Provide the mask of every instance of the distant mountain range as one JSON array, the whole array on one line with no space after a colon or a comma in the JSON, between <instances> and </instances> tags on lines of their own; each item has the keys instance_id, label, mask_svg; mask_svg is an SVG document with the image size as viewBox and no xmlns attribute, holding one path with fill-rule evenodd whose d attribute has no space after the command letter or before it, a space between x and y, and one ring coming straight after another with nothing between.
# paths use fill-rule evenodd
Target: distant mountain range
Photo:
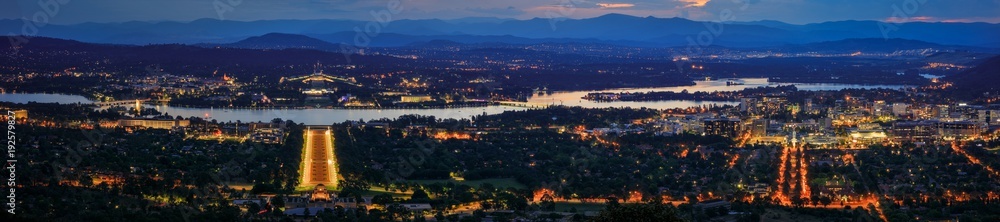
<instances>
[{"instance_id":1,"label":"distant mountain range","mask_svg":"<svg viewBox=\"0 0 1000 222\"><path fill-rule=\"evenodd\" d=\"M302 35L277 33L271 33L263 35L248 38L233 43L223 44L210 44L206 43L198 44L196 46L211 47L240 48L245 49L309 49L332 52L339 52L347 48L340 44L336 44L306 36Z\"/></svg>"},{"instance_id":2,"label":"distant mountain range","mask_svg":"<svg viewBox=\"0 0 1000 222\"><path fill-rule=\"evenodd\" d=\"M746 50L759 49L759 50L792 53L810 52L827 53L845 53L849 52L890 53L905 50L916 50L931 49L994 53L1000 53L1000 48L987 48L968 46L944 45L915 40L895 39L868 38L866 39L848 39L813 43L776 46L741 48ZM589 46L595 44L609 44L598 40L591 39L576 41L570 41L573 39L531 39L508 36L480 37L473 41L456 36L407 36L394 34L389 37L402 42L410 43L404 47L421 48L448 47L453 46L469 46L473 48L495 48L516 45L533 45L549 43L557 43L581 46ZM353 47L342 44L337 44L304 35L276 33L270 33L260 36L252 37L232 43L220 44L197 44L197 46L251 49L311 49L330 52L355 52Z\"/></svg>"},{"instance_id":3,"label":"distant mountain range","mask_svg":"<svg viewBox=\"0 0 1000 222\"><path fill-rule=\"evenodd\" d=\"M177 44L143 45L144 46L86 43L77 41L42 37L35 37L17 48L16 53L10 41L0 41L0 67L10 67L23 71L40 71L49 72L73 67L79 71L138 73L145 73L151 64L167 70L174 70L188 74L207 76L214 75L214 71L220 70L229 71L231 76L252 76L256 75L277 78L282 77L272 73L307 73L313 71L314 64L349 64L360 65L383 64L405 64L416 61L385 56L371 55L347 55L340 53L294 47L278 50L258 50L229 47L211 48ZM263 48L273 48L269 39L279 36L283 39L296 39L305 44L314 44L318 47L327 47L332 44L316 40L303 39L292 35L268 35L232 44ZM277 46L288 46L284 42ZM43 59L23 59L25 58L45 58ZM1 40L9 36L0 36Z\"/></svg>"},{"instance_id":4,"label":"distant mountain range","mask_svg":"<svg viewBox=\"0 0 1000 222\"><path fill-rule=\"evenodd\" d=\"M618 14L609 14L595 18L554 20L540 18L524 20L485 18L471 18L451 20L426 19L422 20L396 20L383 25L375 22L348 20L290 20L226 21L211 19L202 19L189 22L136 22L114 23L85 23L70 25L48 25L39 29L38 35L42 36L98 43L129 44L159 44L170 43L193 44L227 44L270 33L300 34L330 43L372 47L401 46L434 40L446 40L462 43L500 42L518 44L532 44L546 42L564 43L569 42L602 43L635 46L684 46L690 44L690 40L699 40L699 34L703 33L700 40L706 45L717 45L733 47L757 47L869 38L900 38L939 44L1000 48L1000 24L980 23L938 23L916 22L886 25L877 21L844 21L797 25L773 21L718 23L695 21L679 18L638 17ZM19 20L0 20L0 33L21 34L23 22ZM355 30L365 30L367 26L383 27L377 32L360 34Z\"/></svg>"}]
</instances>

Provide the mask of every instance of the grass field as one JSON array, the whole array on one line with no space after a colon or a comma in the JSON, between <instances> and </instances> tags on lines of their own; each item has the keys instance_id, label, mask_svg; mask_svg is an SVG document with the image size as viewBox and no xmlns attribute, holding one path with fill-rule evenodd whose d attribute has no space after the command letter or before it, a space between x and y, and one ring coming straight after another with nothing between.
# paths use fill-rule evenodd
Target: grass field
<instances>
[{"instance_id":1,"label":"grass field","mask_svg":"<svg viewBox=\"0 0 1000 222\"><path fill-rule=\"evenodd\" d=\"M522 189L526 187L512 178L498 178L494 179L487 179L472 181L461 181L452 179L432 180L409 180L406 182L414 182L423 185L438 183L451 183L468 185L474 187L478 187L482 184L489 183L498 188L509 188ZM373 186L371 189L363 194L365 196L372 196L380 194L389 194L396 198L408 198L412 195L412 191L404 192L391 192L387 191L382 187ZM311 192L315 188L312 186L303 186L301 185L295 188L295 193L306 193ZM340 192L340 187L327 187L328 190L335 192ZM247 189L250 190L252 186Z\"/></svg>"},{"instance_id":2,"label":"grass field","mask_svg":"<svg viewBox=\"0 0 1000 222\"><path fill-rule=\"evenodd\" d=\"M395 198L408 198L412 195L412 191L406 192L391 192L387 191L382 187L374 186L368 191L362 193L362 196L373 196L381 194L389 194ZM308 193L313 191L314 187L312 186L298 186L295 190L296 193ZM327 187L328 190L332 192L339 192L341 189L338 187Z\"/></svg>"},{"instance_id":3,"label":"grass field","mask_svg":"<svg viewBox=\"0 0 1000 222\"><path fill-rule=\"evenodd\" d=\"M238 191L239 191L242 189L246 189L247 191L251 191L253 188L253 184L249 183L229 183L228 185L229 187Z\"/></svg>"}]
</instances>

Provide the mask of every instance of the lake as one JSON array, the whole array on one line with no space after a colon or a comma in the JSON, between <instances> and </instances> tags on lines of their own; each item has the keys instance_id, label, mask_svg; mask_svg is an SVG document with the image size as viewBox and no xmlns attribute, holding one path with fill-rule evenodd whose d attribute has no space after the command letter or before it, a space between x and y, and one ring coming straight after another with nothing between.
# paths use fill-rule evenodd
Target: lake
<instances>
[{"instance_id":1,"label":"lake","mask_svg":"<svg viewBox=\"0 0 1000 222\"><path fill-rule=\"evenodd\" d=\"M684 90L692 92L739 91L748 88L753 88L765 86L776 86L795 85L799 90L812 91L837 90L852 88L863 89L874 89L878 88L897 89L912 87L904 85L872 85L825 83L777 83L769 82L767 78L746 78L741 80L745 85L727 85L726 80L696 81L694 86L635 88L601 90L593 91L583 91L555 92L551 94L534 96L527 101L532 104L542 104L574 106L579 106L587 108L620 107L643 107L661 109L682 108L712 104L725 105L738 105L738 102L687 101L682 100L660 101L649 101L629 102L625 101L605 102L589 101L581 98L588 94L595 92L611 93L665 91L680 92Z\"/></svg>"},{"instance_id":2,"label":"lake","mask_svg":"<svg viewBox=\"0 0 1000 222\"><path fill-rule=\"evenodd\" d=\"M366 120L386 118L395 118L402 115L414 114L419 115L432 115L439 118L467 118L484 114L496 114L508 111L528 109L523 107L495 106L428 109L256 109L193 108L159 105L145 105L164 113L189 117L194 116L226 122L238 120L244 122L268 121L277 118L313 125L323 125L343 122L349 120ZM536 95L529 99L528 104L535 105L555 105L578 106L589 108L623 107L665 109L710 105L738 105L738 102L690 101L681 100L628 102L623 101L613 102L599 102L584 100L580 98L592 92L619 92L680 91L687 90L691 92L702 91L706 92L719 91L738 91L743 89L764 86L794 85L801 90L815 91L820 90L837 90L849 88L871 89L878 88L899 89L911 87L903 85L868 85L825 83L810 84L802 83L773 83L763 79L741 79L746 85L727 85L725 80L705 81L695 81L696 85L688 86L617 89L589 91L578 91L556 92L544 95ZM39 94L0 94L0 101L19 103L35 102L46 103L91 103L92 101L82 96L57 94Z\"/></svg>"}]
</instances>

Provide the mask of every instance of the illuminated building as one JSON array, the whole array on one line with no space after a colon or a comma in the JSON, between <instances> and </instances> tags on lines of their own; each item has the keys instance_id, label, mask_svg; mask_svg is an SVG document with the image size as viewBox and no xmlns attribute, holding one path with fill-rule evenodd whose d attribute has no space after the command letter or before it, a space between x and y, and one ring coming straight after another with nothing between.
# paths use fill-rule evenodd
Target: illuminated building
<instances>
[{"instance_id":1,"label":"illuminated building","mask_svg":"<svg viewBox=\"0 0 1000 222\"><path fill-rule=\"evenodd\" d=\"M812 148L819 149L824 149L835 148L839 141L838 141L836 137L829 136L823 135L810 135L803 138L803 142L807 144L811 145Z\"/></svg>"},{"instance_id":2,"label":"illuminated building","mask_svg":"<svg viewBox=\"0 0 1000 222\"><path fill-rule=\"evenodd\" d=\"M405 95L400 97L400 102L403 103L415 103L433 101L432 97L428 95Z\"/></svg>"},{"instance_id":3,"label":"illuminated building","mask_svg":"<svg viewBox=\"0 0 1000 222\"><path fill-rule=\"evenodd\" d=\"M21 110L12 111L14 112L14 117L18 120L27 119L28 115L28 111L23 109ZM5 119L9 118L6 112L2 113L4 118Z\"/></svg>"},{"instance_id":4,"label":"illuminated building","mask_svg":"<svg viewBox=\"0 0 1000 222\"><path fill-rule=\"evenodd\" d=\"M749 131L751 136L758 137L766 136L767 134L767 128L769 124L770 121L767 119L756 119L752 121L751 121L749 125L747 126L747 130Z\"/></svg>"},{"instance_id":5,"label":"illuminated building","mask_svg":"<svg viewBox=\"0 0 1000 222\"><path fill-rule=\"evenodd\" d=\"M735 137L739 135L740 129L740 120L724 119L709 119L704 121L705 129L705 134L710 135L720 135L730 137Z\"/></svg>"},{"instance_id":6,"label":"illuminated building","mask_svg":"<svg viewBox=\"0 0 1000 222\"><path fill-rule=\"evenodd\" d=\"M886 133L879 129L874 129L870 130L854 130L849 133L850 137L853 143L860 144L871 144L878 143L884 141L887 137Z\"/></svg>"},{"instance_id":7,"label":"illuminated building","mask_svg":"<svg viewBox=\"0 0 1000 222\"><path fill-rule=\"evenodd\" d=\"M937 117L940 118L951 118L950 107L949 105L941 104L936 106L937 113Z\"/></svg>"},{"instance_id":8,"label":"illuminated building","mask_svg":"<svg viewBox=\"0 0 1000 222\"><path fill-rule=\"evenodd\" d=\"M989 125L1000 125L1000 110L994 110L984 109L982 110L977 110L977 121L983 123L985 123Z\"/></svg>"},{"instance_id":9,"label":"illuminated building","mask_svg":"<svg viewBox=\"0 0 1000 222\"><path fill-rule=\"evenodd\" d=\"M191 124L189 120L174 120L140 119L123 119L118 121L118 126L125 127L141 127L159 129L171 129L174 127L185 127Z\"/></svg>"},{"instance_id":10,"label":"illuminated building","mask_svg":"<svg viewBox=\"0 0 1000 222\"><path fill-rule=\"evenodd\" d=\"M890 114L888 106L885 101L881 100L879 100L873 102L872 109L873 114L877 116L883 116L888 115Z\"/></svg>"},{"instance_id":11,"label":"illuminated building","mask_svg":"<svg viewBox=\"0 0 1000 222\"><path fill-rule=\"evenodd\" d=\"M327 190L323 184L319 184L317 185L316 185L310 197L310 201L316 202L323 201L331 201L330 194Z\"/></svg>"},{"instance_id":12,"label":"illuminated building","mask_svg":"<svg viewBox=\"0 0 1000 222\"><path fill-rule=\"evenodd\" d=\"M897 116L903 116L908 114L908 111L909 105L905 103L895 103L893 104L892 105L892 113Z\"/></svg>"},{"instance_id":13,"label":"illuminated building","mask_svg":"<svg viewBox=\"0 0 1000 222\"><path fill-rule=\"evenodd\" d=\"M763 106L763 110L762 110L764 114L772 114L780 112L786 110L786 106L788 103L787 98L783 96L766 96L761 98L761 101Z\"/></svg>"},{"instance_id":14,"label":"illuminated building","mask_svg":"<svg viewBox=\"0 0 1000 222\"><path fill-rule=\"evenodd\" d=\"M978 123L967 121L959 121L955 122L940 122L937 124L938 134L943 140L963 140L974 139L984 131L985 127L982 123Z\"/></svg>"},{"instance_id":15,"label":"illuminated building","mask_svg":"<svg viewBox=\"0 0 1000 222\"><path fill-rule=\"evenodd\" d=\"M750 113L757 113L757 107L758 103L756 98L740 98L741 101L739 105L739 108L741 112Z\"/></svg>"},{"instance_id":16,"label":"illuminated building","mask_svg":"<svg viewBox=\"0 0 1000 222\"><path fill-rule=\"evenodd\" d=\"M786 110L786 105L788 105L787 97L782 96L766 96L758 98L742 98L739 107L741 112L744 112L753 115L761 115L772 114L780 112Z\"/></svg>"},{"instance_id":17,"label":"illuminated building","mask_svg":"<svg viewBox=\"0 0 1000 222\"><path fill-rule=\"evenodd\" d=\"M936 133L936 126L933 122L927 121L909 121L905 122L894 122L890 131L893 142L927 142L933 139L933 138Z\"/></svg>"}]
</instances>

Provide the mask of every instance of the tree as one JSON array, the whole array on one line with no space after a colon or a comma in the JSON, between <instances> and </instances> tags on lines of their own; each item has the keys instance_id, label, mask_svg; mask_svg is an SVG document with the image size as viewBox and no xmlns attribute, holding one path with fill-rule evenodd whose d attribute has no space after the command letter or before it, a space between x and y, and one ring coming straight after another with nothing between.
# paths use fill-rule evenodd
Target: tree
<instances>
[{"instance_id":1,"label":"tree","mask_svg":"<svg viewBox=\"0 0 1000 222\"><path fill-rule=\"evenodd\" d=\"M252 202L248 204L248 213L251 215L255 215L262 210L261 209L259 205L259 204Z\"/></svg>"},{"instance_id":2,"label":"tree","mask_svg":"<svg viewBox=\"0 0 1000 222\"><path fill-rule=\"evenodd\" d=\"M360 181L356 180L340 180L339 183L342 189L338 195L341 197L354 197L360 200L361 198L361 194L366 191L370 190L370 185L365 182Z\"/></svg>"},{"instance_id":3,"label":"tree","mask_svg":"<svg viewBox=\"0 0 1000 222\"><path fill-rule=\"evenodd\" d=\"M391 195L387 194L380 194L378 195L377 195L372 198L372 202L379 205L386 206L389 204L394 202L394 201Z\"/></svg>"},{"instance_id":4,"label":"tree","mask_svg":"<svg viewBox=\"0 0 1000 222\"><path fill-rule=\"evenodd\" d=\"M280 195L279 196L275 196L271 201L272 205L273 205L277 208L281 208L285 207L285 204L284 197Z\"/></svg>"},{"instance_id":5,"label":"tree","mask_svg":"<svg viewBox=\"0 0 1000 222\"><path fill-rule=\"evenodd\" d=\"M621 221L652 222L666 222L683 221L677 214L676 210L674 207L657 202L650 202L643 204L620 204L608 205L608 207L595 217L590 220L593 221L606 221L617 222Z\"/></svg>"},{"instance_id":6,"label":"tree","mask_svg":"<svg viewBox=\"0 0 1000 222\"><path fill-rule=\"evenodd\" d=\"M427 193L422 189L415 189L412 195L411 196L411 200L428 200L430 199Z\"/></svg>"},{"instance_id":7,"label":"tree","mask_svg":"<svg viewBox=\"0 0 1000 222\"><path fill-rule=\"evenodd\" d=\"M93 178L87 175L83 175L85 176L80 177L79 182L81 186L85 187L89 187L93 185Z\"/></svg>"},{"instance_id":8,"label":"tree","mask_svg":"<svg viewBox=\"0 0 1000 222\"><path fill-rule=\"evenodd\" d=\"M719 207L715 210L717 210L719 216L724 216L729 214L729 209L725 207Z\"/></svg>"},{"instance_id":9,"label":"tree","mask_svg":"<svg viewBox=\"0 0 1000 222\"><path fill-rule=\"evenodd\" d=\"M797 208L799 208L803 207L806 202L805 200L799 197L795 196L794 195L791 199L792 205Z\"/></svg>"},{"instance_id":10,"label":"tree","mask_svg":"<svg viewBox=\"0 0 1000 222\"><path fill-rule=\"evenodd\" d=\"M410 211L406 208L399 204L392 204L388 206L387 205L386 210L390 219L394 221L398 218L401 219L405 219L409 217Z\"/></svg>"},{"instance_id":11,"label":"tree","mask_svg":"<svg viewBox=\"0 0 1000 222\"><path fill-rule=\"evenodd\" d=\"M436 216L434 216L437 221L444 221L446 219L442 212L441 211L437 211L435 215Z\"/></svg>"},{"instance_id":12,"label":"tree","mask_svg":"<svg viewBox=\"0 0 1000 222\"><path fill-rule=\"evenodd\" d=\"M820 201L823 205L825 207L832 203L832 198L831 198L827 196L822 196L824 197L820 197Z\"/></svg>"}]
</instances>

